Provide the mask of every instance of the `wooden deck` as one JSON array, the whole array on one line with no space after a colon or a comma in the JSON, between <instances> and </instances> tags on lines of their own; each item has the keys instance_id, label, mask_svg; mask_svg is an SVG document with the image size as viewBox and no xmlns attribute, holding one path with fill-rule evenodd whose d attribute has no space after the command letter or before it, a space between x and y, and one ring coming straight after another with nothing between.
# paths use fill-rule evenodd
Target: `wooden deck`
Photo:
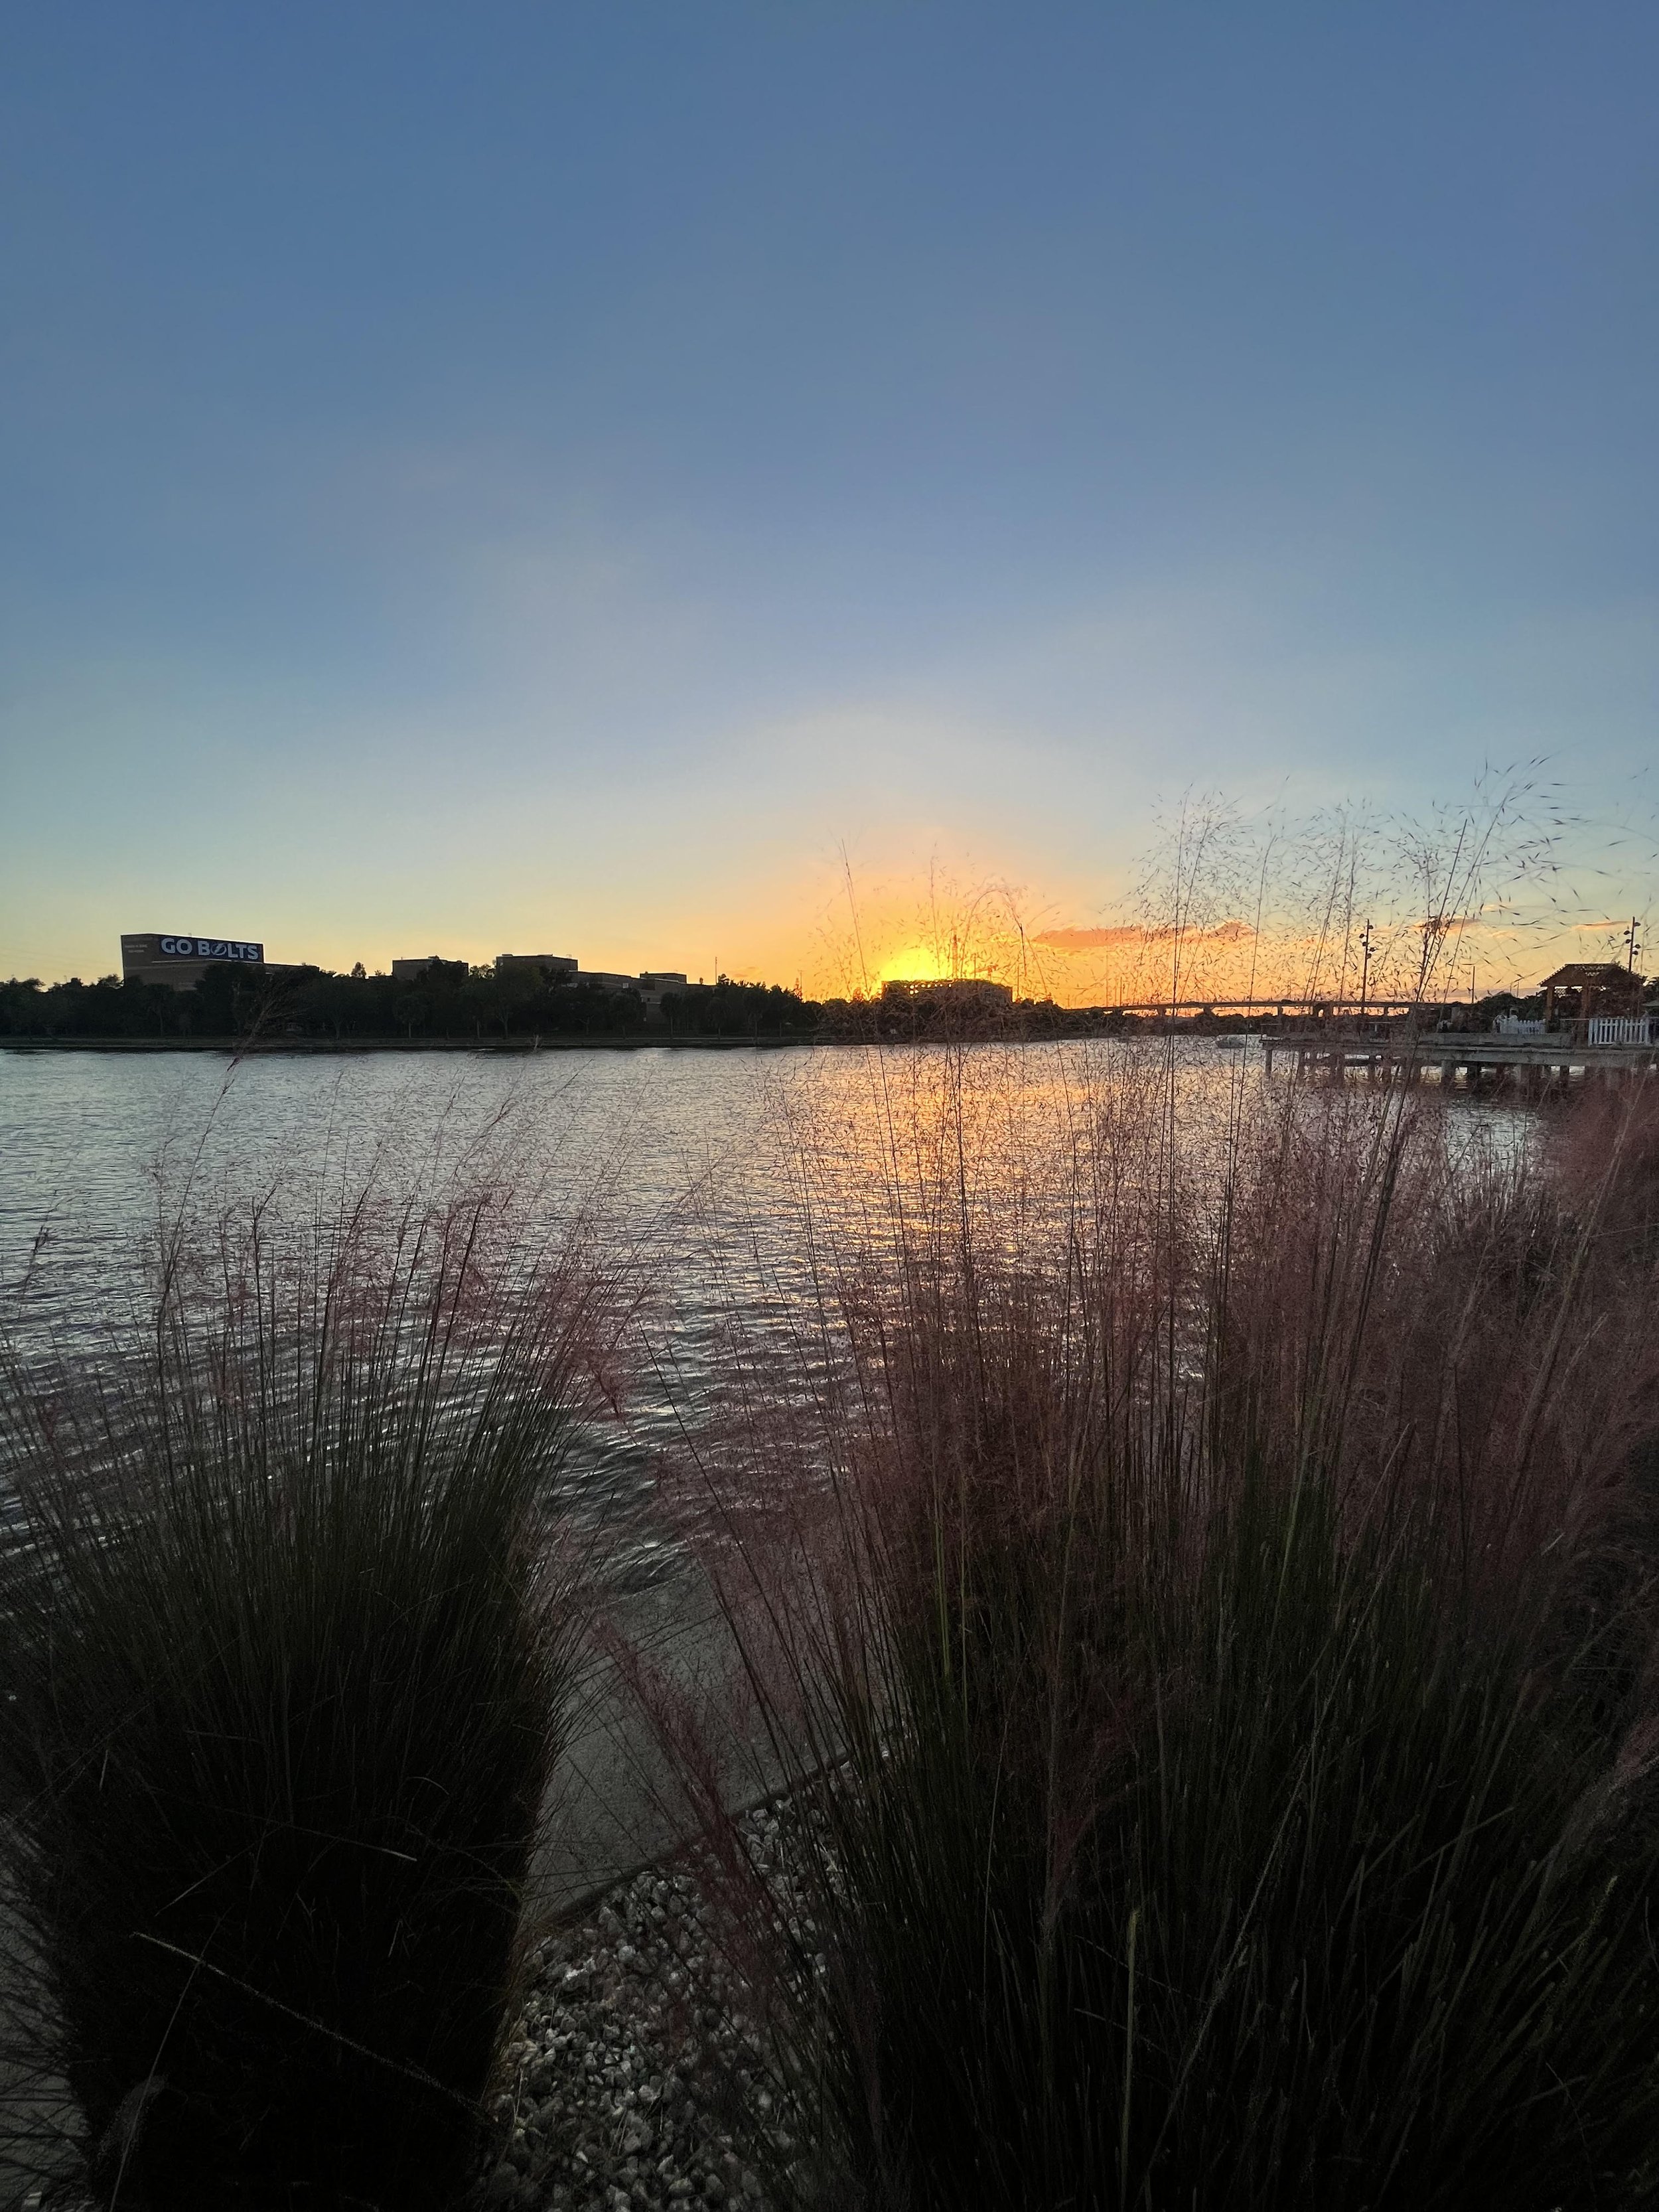
<instances>
[{"instance_id":1,"label":"wooden deck","mask_svg":"<svg viewBox=\"0 0 1659 2212\"><path fill-rule=\"evenodd\" d=\"M1471 1088L1521 1087L1533 1092L1595 1078L1609 1080L1659 1073L1659 1044L1593 1045L1576 1042L1569 1032L1540 1037L1515 1037L1488 1032L1439 1032L1379 1037L1314 1030L1262 1036L1261 1042L1270 1072L1276 1060L1291 1058L1297 1068L1337 1077L1352 1068L1374 1077L1415 1079L1431 1068L1445 1084L1462 1080Z\"/></svg>"}]
</instances>

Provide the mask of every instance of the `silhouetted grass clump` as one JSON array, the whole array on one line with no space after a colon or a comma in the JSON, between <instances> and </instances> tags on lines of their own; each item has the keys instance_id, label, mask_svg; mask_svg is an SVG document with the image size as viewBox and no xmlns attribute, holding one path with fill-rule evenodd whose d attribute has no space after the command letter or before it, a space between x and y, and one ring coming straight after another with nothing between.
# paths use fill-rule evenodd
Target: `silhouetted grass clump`
<instances>
[{"instance_id":1,"label":"silhouetted grass clump","mask_svg":"<svg viewBox=\"0 0 1659 2212\"><path fill-rule=\"evenodd\" d=\"M731 1947L775 2033L793 2118L753 2122L785 2202L910 2208L1344 2209L1635 2206L1659 2195L1659 1822L1654 1820L1656 1551L1631 1473L1656 1423L1652 1243L1628 1233L1650 1176L1652 1104L1595 1105L1585 1139L1475 1152L1420 1094L1235 1091L1222 1144L1195 1163L1172 1100L1129 1066L1100 1094L1067 1099L1061 1202L1031 1208L955 1139L973 1118L944 1085L934 1169L906 1173L896 1147L889 1214L819 1242L819 1322L788 1389L769 1389L760 1347L703 1470L722 1513L712 1547L769 1757L793 1785L798 1895L783 1911L705 1794L705 1838L723 1875Z\"/></svg>"},{"instance_id":2,"label":"silhouetted grass clump","mask_svg":"<svg viewBox=\"0 0 1659 2212\"><path fill-rule=\"evenodd\" d=\"M4 1477L17 1505L0 1546L0 1750L6 1886L40 1994L40 2057L69 2085L84 2126L83 2169L100 2203L151 2208L442 2206L463 2188L517 1960L521 1898L549 1766L560 1744L578 1627L570 1569L550 1566L542 1507L562 1451L596 1304L574 1270L493 1250L487 1206L370 1229L361 1214L291 1265L251 1246L217 1284L165 1289L153 1340L95 1387L83 1376L7 1376Z\"/></svg>"}]
</instances>

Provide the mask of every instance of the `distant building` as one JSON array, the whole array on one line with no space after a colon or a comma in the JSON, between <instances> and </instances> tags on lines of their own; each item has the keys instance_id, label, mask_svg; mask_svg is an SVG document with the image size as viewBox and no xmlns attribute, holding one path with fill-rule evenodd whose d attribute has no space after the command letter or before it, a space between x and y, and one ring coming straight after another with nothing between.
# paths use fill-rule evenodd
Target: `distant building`
<instances>
[{"instance_id":1,"label":"distant building","mask_svg":"<svg viewBox=\"0 0 1659 2212\"><path fill-rule=\"evenodd\" d=\"M690 986L686 975L677 971L644 971L640 976L637 987L644 1001L648 1021L659 1021L663 1018L662 1004L665 994L683 995L699 987Z\"/></svg>"},{"instance_id":2,"label":"distant building","mask_svg":"<svg viewBox=\"0 0 1659 2212\"><path fill-rule=\"evenodd\" d=\"M495 966L499 972L534 969L541 971L549 981L574 980L578 976L578 963L574 957L542 954L520 955L504 953L496 957Z\"/></svg>"},{"instance_id":3,"label":"distant building","mask_svg":"<svg viewBox=\"0 0 1659 2212\"><path fill-rule=\"evenodd\" d=\"M262 968L266 966L264 943L193 934L143 933L124 933L120 939L123 980L137 980L164 986L180 992L192 988L210 967L226 964Z\"/></svg>"},{"instance_id":4,"label":"distant building","mask_svg":"<svg viewBox=\"0 0 1659 2212\"><path fill-rule=\"evenodd\" d=\"M898 979L883 984L882 1003L889 1007L923 1006L981 1013L1012 1007L1013 996L1011 986L982 978L945 978L924 980Z\"/></svg>"},{"instance_id":5,"label":"distant building","mask_svg":"<svg viewBox=\"0 0 1659 2212\"><path fill-rule=\"evenodd\" d=\"M1545 1020L1583 1020L1601 1017L1636 1017L1644 1012L1644 978L1616 963L1569 963L1545 979L1540 987L1545 997Z\"/></svg>"},{"instance_id":6,"label":"distant building","mask_svg":"<svg viewBox=\"0 0 1659 2212\"><path fill-rule=\"evenodd\" d=\"M576 969L573 963L573 980L583 985L593 985L611 992L629 992L656 1001L666 992L681 992L691 988L684 974L678 971L643 971L638 974Z\"/></svg>"},{"instance_id":7,"label":"distant building","mask_svg":"<svg viewBox=\"0 0 1659 2212\"><path fill-rule=\"evenodd\" d=\"M557 955L505 953L496 956L494 965L498 975L536 974L548 983L591 986L609 993L628 993L642 1000L648 1019L660 1019L663 996L672 993L685 993L702 987L691 985L681 971L647 971L639 974L583 969L575 957ZM416 982L440 957L434 954L422 958L394 959L390 965L393 980L403 982Z\"/></svg>"}]
</instances>

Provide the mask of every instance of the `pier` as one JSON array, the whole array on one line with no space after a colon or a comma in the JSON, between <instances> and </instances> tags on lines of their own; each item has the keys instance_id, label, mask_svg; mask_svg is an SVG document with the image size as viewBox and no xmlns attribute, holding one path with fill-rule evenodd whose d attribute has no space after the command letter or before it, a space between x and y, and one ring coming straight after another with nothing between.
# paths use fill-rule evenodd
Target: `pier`
<instances>
[{"instance_id":1,"label":"pier","mask_svg":"<svg viewBox=\"0 0 1659 2212\"><path fill-rule=\"evenodd\" d=\"M1374 1079L1415 1080L1432 1068L1444 1085L1461 1081L1471 1090L1522 1089L1531 1096L1566 1088L1576 1080L1611 1080L1652 1075L1659 1069L1659 1042L1592 1043L1573 1034L1577 1024L1545 1036L1510 1036L1486 1031L1438 1031L1389 1036L1318 1030L1262 1035L1261 1041L1269 1073L1277 1059L1292 1057L1298 1070L1322 1072L1336 1080L1355 1067Z\"/></svg>"}]
</instances>

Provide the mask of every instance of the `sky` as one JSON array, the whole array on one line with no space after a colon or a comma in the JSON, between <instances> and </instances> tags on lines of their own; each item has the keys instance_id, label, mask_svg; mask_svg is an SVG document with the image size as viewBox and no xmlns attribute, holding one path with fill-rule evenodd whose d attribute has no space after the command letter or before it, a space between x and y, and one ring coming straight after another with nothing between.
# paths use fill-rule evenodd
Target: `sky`
<instances>
[{"instance_id":1,"label":"sky","mask_svg":"<svg viewBox=\"0 0 1659 2212\"><path fill-rule=\"evenodd\" d=\"M1608 930L1653 881L1659 427L1659 12L1650 2L1075 4L1066 0L395 0L0 2L0 974L108 973L124 929L234 935L332 967L417 954L574 953L586 966L805 980L891 969L945 905L1003 886L1077 998L1099 988L1074 939L1106 941L1171 814L1209 793L1244 813L1356 807L1413 819L1518 763L1573 824L1576 914Z\"/></svg>"}]
</instances>

